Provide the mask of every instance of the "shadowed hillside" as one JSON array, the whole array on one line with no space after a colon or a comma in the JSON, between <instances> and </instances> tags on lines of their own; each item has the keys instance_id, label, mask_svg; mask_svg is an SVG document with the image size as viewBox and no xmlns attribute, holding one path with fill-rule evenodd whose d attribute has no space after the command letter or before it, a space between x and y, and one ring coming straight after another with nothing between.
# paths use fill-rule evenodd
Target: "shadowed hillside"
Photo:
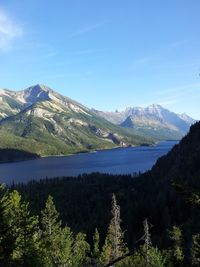
<instances>
[{"instance_id":1,"label":"shadowed hillside","mask_svg":"<svg viewBox=\"0 0 200 267\"><path fill-rule=\"evenodd\" d=\"M24 160L33 159L39 158L39 155L32 153L27 152L22 150L14 149L0 149L0 163L7 162L11 162Z\"/></svg>"}]
</instances>

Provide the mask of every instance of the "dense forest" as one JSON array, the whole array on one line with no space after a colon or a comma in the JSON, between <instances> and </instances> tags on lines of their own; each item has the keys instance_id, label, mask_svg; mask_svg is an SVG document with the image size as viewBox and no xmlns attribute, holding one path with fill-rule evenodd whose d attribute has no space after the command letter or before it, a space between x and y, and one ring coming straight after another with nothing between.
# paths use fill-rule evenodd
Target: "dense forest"
<instances>
[{"instance_id":1,"label":"dense forest","mask_svg":"<svg viewBox=\"0 0 200 267\"><path fill-rule=\"evenodd\" d=\"M174 225L168 232L168 234L171 244L164 249L160 249L152 242L151 231L154 227L147 218L142 221L143 229L134 244L131 250L126 242L125 231L121 227L121 222L120 207L117 202L115 194L112 195L110 218L104 239L102 237L97 228L94 229L92 239L89 241L85 233L72 231L71 227L67 224L62 222L56 208L52 197L49 195L41 212L37 215L30 213L28 203L22 199L19 193L15 190L9 192L2 186L0 192L1 192L0 205L0 214L1 218L0 225L0 266L32 267L39 266L43 267L56 266L63 267L70 266L74 267L79 266L108 266L153 266L157 267L166 266L198 266L200 258L199 257L200 250L199 245L200 238L199 234L193 235L192 240L191 247L187 249L185 243L184 236L181 228ZM99 211L94 207L97 213Z\"/></svg>"},{"instance_id":2,"label":"dense forest","mask_svg":"<svg viewBox=\"0 0 200 267\"><path fill-rule=\"evenodd\" d=\"M64 177L34 181L24 184L13 185L8 189L2 187L1 192L0 210L2 219L0 223L0 254L1 266L91 266L200 266L200 214L199 210L200 196L200 122L192 126L189 134L165 156L158 160L152 170L144 174L135 176L114 176L106 174L95 173L90 175L82 175L76 178Z\"/></svg>"}]
</instances>

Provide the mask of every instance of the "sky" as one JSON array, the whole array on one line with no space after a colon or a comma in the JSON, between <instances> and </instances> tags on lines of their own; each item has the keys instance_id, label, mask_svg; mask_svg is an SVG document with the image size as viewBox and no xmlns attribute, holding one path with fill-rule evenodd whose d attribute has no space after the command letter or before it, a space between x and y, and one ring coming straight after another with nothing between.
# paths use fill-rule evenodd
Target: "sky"
<instances>
[{"instance_id":1,"label":"sky","mask_svg":"<svg viewBox=\"0 0 200 267\"><path fill-rule=\"evenodd\" d=\"M155 103L159 104L175 112L181 113L185 112L196 119L200 119L200 15L200 0L170 0L166 1L154 0L28 0L0 0L0 88L8 88L14 90L21 90L38 83L47 85L58 92L75 100L91 108L95 108L99 110L120 110L132 106L145 106Z\"/></svg>"}]
</instances>

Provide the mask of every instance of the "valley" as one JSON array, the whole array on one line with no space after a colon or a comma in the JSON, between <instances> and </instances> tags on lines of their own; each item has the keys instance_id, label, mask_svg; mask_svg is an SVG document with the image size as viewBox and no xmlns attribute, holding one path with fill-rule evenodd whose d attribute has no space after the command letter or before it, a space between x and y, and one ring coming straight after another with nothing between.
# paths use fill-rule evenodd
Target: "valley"
<instances>
[{"instance_id":1,"label":"valley","mask_svg":"<svg viewBox=\"0 0 200 267\"><path fill-rule=\"evenodd\" d=\"M65 1L31 0L27 1L0 0L0 221L0 267L200 267L200 65L199 35L200 15L200 1L137 1L93 0Z\"/></svg>"}]
</instances>

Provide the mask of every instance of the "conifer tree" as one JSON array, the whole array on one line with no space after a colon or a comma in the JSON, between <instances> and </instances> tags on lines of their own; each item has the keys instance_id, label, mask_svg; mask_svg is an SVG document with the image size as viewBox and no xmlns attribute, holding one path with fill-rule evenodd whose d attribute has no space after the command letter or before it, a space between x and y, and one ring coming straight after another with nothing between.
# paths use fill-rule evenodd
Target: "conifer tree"
<instances>
[{"instance_id":1,"label":"conifer tree","mask_svg":"<svg viewBox=\"0 0 200 267\"><path fill-rule=\"evenodd\" d=\"M72 266L75 267L80 267L87 266L89 263L89 258L88 256L90 251L90 247L88 243L86 241L86 235L82 233L78 233L75 238L73 246L72 262Z\"/></svg>"},{"instance_id":2,"label":"conifer tree","mask_svg":"<svg viewBox=\"0 0 200 267\"><path fill-rule=\"evenodd\" d=\"M72 258L73 239L73 235L70 228L69 227L66 227L62 228L57 244L57 256L56 254L57 262L57 266L62 267L73 267L72 262L73 259Z\"/></svg>"},{"instance_id":3,"label":"conifer tree","mask_svg":"<svg viewBox=\"0 0 200 267\"><path fill-rule=\"evenodd\" d=\"M91 254L92 255L92 259L94 263L96 266L100 266L100 240L99 233L97 229L95 229L95 232L93 238L93 250Z\"/></svg>"},{"instance_id":4,"label":"conifer tree","mask_svg":"<svg viewBox=\"0 0 200 267\"><path fill-rule=\"evenodd\" d=\"M61 228L61 220L59 219L59 215L54 204L53 199L50 195L45 203L45 208L42 212L42 216L41 220L42 226L42 234L43 246L45 251L45 255L46 261L48 267L52 266L55 267L66 267L72 266L72 250L73 238L72 233L69 227Z\"/></svg>"},{"instance_id":5,"label":"conifer tree","mask_svg":"<svg viewBox=\"0 0 200 267\"><path fill-rule=\"evenodd\" d=\"M145 244L144 242L145 262L146 266L149 267L150 263L150 250L152 246L150 235L149 229L149 225L147 219L145 219L143 223L144 231L145 235L144 233L144 238Z\"/></svg>"},{"instance_id":6,"label":"conifer tree","mask_svg":"<svg viewBox=\"0 0 200 267\"><path fill-rule=\"evenodd\" d=\"M59 215L53 202L53 199L50 195L47 200L45 205L45 209L41 212L42 216L41 218L42 230L42 235L43 245L45 249L46 262L47 261L50 267L51 266L57 266L58 262L58 253L59 255L58 249L59 251L58 244L59 239L60 241L61 229L61 222L59 219Z\"/></svg>"},{"instance_id":7,"label":"conifer tree","mask_svg":"<svg viewBox=\"0 0 200 267\"><path fill-rule=\"evenodd\" d=\"M174 263L179 265L182 264L183 260L184 260L184 256L182 244L183 240L182 239L182 233L180 228L176 226L173 226L172 230L169 232L171 240L173 241L174 245L174 246L171 251L172 255L172 256L174 259Z\"/></svg>"},{"instance_id":8,"label":"conifer tree","mask_svg":"<svg viewBox=\"0 0 200 267\"><path fill-rule=\"evenodd\" d=\"M41 212L42 216L41 223L42 221L43 233L43 237L48 239L49 240L56 236L56 235L59 231L61 227L61 222L59 219L59 213L58 213L54 204L53 199L50 195L47 200L45 205L45 209Z\"/></svg>"},{"instance_id":9,"label":"conifer tree","mask_svg":"<svg viewBox=\"0 0 200 267\"><path fill-rule=\"evenodd\" d=\"M112 208L111 212L112 216L109 227L108 228L107 236L102 251L101 258L101 262L105 264L110 262L124 255L127 251L126 244L125 246L124 239L124 234L122 230L120 225L121 221L120 214L120 207L117 203L115 194L113 194L112 197Z\"/></svg>"},{"instance_id":10,"label":"conifer tree","mask_svg":"<svg viewBox=\"0 0 200 267\"><path fill-rule=\"evenodd\" d=\"M12 257L12 262L14 266L27 267L31 267L39 265L43 266L42 256L41 250L41 246L39 234L38 217L36 216L31 216L28 207L28 203L22 201L20 194L16 191L12 191L14 192L9 193L7 197L7 205L4 214L6 216L10 230L10 232L15 241L15 245L13 249L11 257Z\"/></svg>"},{"instance_id":11,"label":"conifer tree","mask_svg":"<svg viewBox=\"0 0 200 267\"><path fill-rule=\"evenodd\" d=\"M192 240L191 256L192 260L192 265L195 266L200 266L200 234L196 234L198 235L193 235Z\"/></svg>"},{"instance_id":12,"label":"conifer tree","mask_svg":"<svg viewBox=\"0 0 200 267\"><path fill-rule=\"evenodd\" d=\"M6 186L0 185L0 266L6 266L4 267L10 266L10 265L12 261L12 255L13 251L16 247L16 238L13 236L12 231L12 226L10 225L8 216L6 216L6 211L8 207L8 193L5 187Z\"/></svg>"}]
</instances>

